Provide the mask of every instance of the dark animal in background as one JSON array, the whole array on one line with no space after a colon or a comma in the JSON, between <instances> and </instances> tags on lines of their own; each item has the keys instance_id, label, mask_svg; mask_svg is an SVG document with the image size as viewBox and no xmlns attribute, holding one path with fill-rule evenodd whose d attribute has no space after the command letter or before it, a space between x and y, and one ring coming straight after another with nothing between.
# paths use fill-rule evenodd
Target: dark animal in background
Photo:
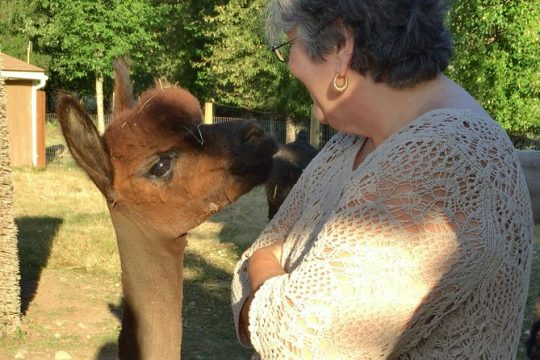
<instances>
[{"instance_id":1,"label":"dark animal in background","mask_svg":"<svg viewBox=\"0 0 540 360\"><path fill-rule=\"evenodd\" d=\"M533 213L533 220L535 225L540 224L540 151L534 150L517 150L516 152L520 161L525 177L530 196ZM540 294L538 294L534 308L533 319L533 323L530 331L530 335L526 342L527 354L528 358L534 360L540 360Z\"/></svg>"},{"instance_id":2,"label":"dark animal in background","mask_svg":"<svg viewBox=\"0 0 540 360\"><path fill-rule=\"evenodd\" d=\"M271 220L277 212L292 188L296 183L305 168L318 152L315 148L308 143L302 140L296 140L296 141L280 146L278 152L274 155L273 162L273 169L269 179L266 184L266 192L268 204L268 219Z\"/></svg>"},{"instance_id":3,"label":"dark animal in background","mask_svg":"<svg viewBox=\"0 0 540 360\"><path fill-rule=\"evenodd\" d=\"M521 166L524 173L531 200L533 215L533 220L535 225L540 224L540 151L536 150L517 150L516 152L520 161Z\"/></svg>"},{"instance_id":4,"label":"dark animal in background","mask_svg":"<svg viewBox=\"0 0 540 360\"><path fill-rule=\"evenodd\" d=\"M535 318L534 322L530 331L530 335L526 343L527 353L528 358L532 360L540 360L540 348L538 344L540 344L540 322L537 316L537 310L540 310L540 309L535 309ZM535 308L538 308L539 304L538 299Z\"/></svg>"}]
</instances>

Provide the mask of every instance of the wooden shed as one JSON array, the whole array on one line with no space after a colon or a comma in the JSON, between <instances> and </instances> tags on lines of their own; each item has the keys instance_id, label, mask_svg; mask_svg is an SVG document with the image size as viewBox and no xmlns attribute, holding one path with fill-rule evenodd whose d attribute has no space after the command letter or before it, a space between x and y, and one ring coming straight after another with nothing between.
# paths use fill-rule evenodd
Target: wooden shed
<instances>
[{"instance_id":1,"label":"wooden shed","mask_svg":"<svg viewBox=\"0 0 540 360\"><path fill-rule=\"evenodd\" d=\"M45 85L48 78L42 69L0 52L3 64L0 70L0 76L4 77L7 93L7 119L9 131L10 155L10 161L13 166L31 166L44 167L46 163L45 144L45 93L42 89Z\"/></svg>"}]
</instances>

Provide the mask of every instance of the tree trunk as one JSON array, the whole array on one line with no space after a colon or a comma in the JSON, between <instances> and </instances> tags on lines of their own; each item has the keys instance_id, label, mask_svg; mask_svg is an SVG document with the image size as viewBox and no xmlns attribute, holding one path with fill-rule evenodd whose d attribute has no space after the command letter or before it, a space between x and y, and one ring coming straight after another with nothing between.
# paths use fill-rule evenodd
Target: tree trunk
<instances>
[{"instance_id":1,"label":"tree trunk","mask_svg":"<svg viewBox=\"0 0 540 360\"><path fill-rule=\"evenodd\" d=\"M103 135L105 128L104 112L103 89L103 76L99 73L96 77L96 94L97 116L97 128L99 133Z\"/></svg>"},{"instance_id":2,"label":"tree trunk","mask_svg":"<svg viewBox=\"0 0 540 360\"><path fill-rule=\"evenodd\" d=\"M12 203L12 198L13 190L11 169L9 155L9 142L6 105L7 101L7 93L3 79L0 75L0 336L14 332L20 324L20 282L19 263L17 243L17 229L15 224ZM2 62L0 58L0 70L2 66Z\"/></svg>"}]
</instances>

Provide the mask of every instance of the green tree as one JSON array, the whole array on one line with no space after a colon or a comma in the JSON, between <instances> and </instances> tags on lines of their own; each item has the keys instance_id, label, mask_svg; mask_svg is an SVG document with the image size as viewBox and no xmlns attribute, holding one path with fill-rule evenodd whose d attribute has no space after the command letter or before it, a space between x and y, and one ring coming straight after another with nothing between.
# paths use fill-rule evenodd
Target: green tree
<instances>
[{"instance_id":1,"label":"green tree","mask_svg":"<svg viewBox=\"0 0 540 360\"><path fill-rule=\"evenodd\" d=\"M470 91L496 120L510 133L515 134L540 133L540 7L537 0L471 0L455 2L450 18L450 24L455 40L455 55L447 74Z\"/></svg>"},{"instance_id":2,"label":"green tree","mask_svg":"<svg viewBox=\"0 0 540 360\"><path fill-rule=\"evenodd\" d=\"M270 51L264 39L262 19L261 15L267 0L232 0L225 5L217 6L215 16L207 16L204 20L208 25L206 29L206 35L209 39L203 58L200 64L199 80L208 90L208 96L212 97L222 103L259 111L270 111L274 116L298 118L308 116L310 103L309 97L302 84L295 80L284 63L279 63Z\"/></svg>"},{"instance_id":3,"label":"green tree","mask_svg":"<svg viewBox=\"0 0 540 360\"><path fill-rule=\"evenodd\" d=\"M229 0L153 0L155 6L159 8L159 16L160 22L156 24L155 32L159 34L158 41L162 50L161 55L155 59L154 69L157 74L170 80L174 80L182 86L187 88L201 99L206 98L207 87L197 82L198 74L197 64L201 61L202 51L209 40L205 30L209 24L203 19L215 15L215 7L227 2Z\"/></svg>"},{"instance_id":4,"label":"green tree","mask_svg":"<svg viewBox=\"0 0 540 360\"><path fill-rule=\"evenodd\" d=\"M91 77L95 78L96 97L98 109L98 126L102 132L104 128L103 113L103 87L104 79L112 77L112 64L115 59L128 55L140 73L149 67L152 58L159 56L159 47L155 37L159 35L152 31L159 20L156 8L147 0L31 0L31 14L27 20L27 31L36 39L39 49L54 58L49 67L50 72L66 81Z\"/></svg>"},{"instance_id":5,"label":"green tree","mask_svg":"<svg viewBox=\"0 0 540 360\"><path fill-rule=\"evenodd\" d=\"M0 51L14 57L47 69L49 62L49 57L33 52L32 45L29 35L24 32L24 20L28 13L28 7L26 1L22 0L0 0L0 7L3 11L0 11Z\"/></svg>"},{"instance_id":6,"label":"green tree","mask_svg":"<svg viewBox=\"0 0 540 360\"><path fill-rule=\"evenodd\" d=\"M447 74L470 91L491 114L511 134L540 133L540 20L540 7L535 0L472 0L456 2L450 16L450 26L455 38L455 55ZM260 15L266 0L232 0L227 4L216 7L216 15L205 18L207 23L206 34L210 40L206 48L199 74L199 82L209 90L209 95L227 104L295 116L306 116L310 101L300 85L290 75L285 65L276 63L267 49L262 36L262 24Z\"/></svg>"},{"instance_id":7,"label":"green tree","mask_svg":"<svg viewBox=\"0 0 540 360\"><path fill-rule=\"evenodd\" d=\"M24 25L23 18L26 8L23 0L1 0L0 3L3 9L0 13L0 46L2 51L10 55L20 59L25 59L27 54L28 38L22 31Z\"/></svg>"}]
</instances>

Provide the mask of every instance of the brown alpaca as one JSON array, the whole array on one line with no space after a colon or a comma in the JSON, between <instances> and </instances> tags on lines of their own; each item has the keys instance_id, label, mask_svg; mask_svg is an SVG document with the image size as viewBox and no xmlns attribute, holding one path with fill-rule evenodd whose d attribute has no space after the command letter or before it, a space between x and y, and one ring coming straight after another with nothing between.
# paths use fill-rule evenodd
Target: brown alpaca
<instances>
[{"instance_id":1,"label":"brown alpaca","mask_svg":"<svg viewBox=\"0 0 540 360\"><path fill-rule=\"evenodd\" d=\"M84 169L106 199L117 238L122 271L124 306L119 343L119 358L124 359L180 359L182 328L183 277L182 266L187 232L216 212L267 179L272 168L272 156L276 149L275 141L265 136L255 123L230 123L214 125L201 125L202 115L198 101L188 92L178 87L156 88L146 91L135 106L131 106L131 88L128 71L122 63L116 63L115 117L101 138L89 117L73 97L60 96L58 110L63 133L69 148L78 164Z\"/></svg>"}]
</instances>

